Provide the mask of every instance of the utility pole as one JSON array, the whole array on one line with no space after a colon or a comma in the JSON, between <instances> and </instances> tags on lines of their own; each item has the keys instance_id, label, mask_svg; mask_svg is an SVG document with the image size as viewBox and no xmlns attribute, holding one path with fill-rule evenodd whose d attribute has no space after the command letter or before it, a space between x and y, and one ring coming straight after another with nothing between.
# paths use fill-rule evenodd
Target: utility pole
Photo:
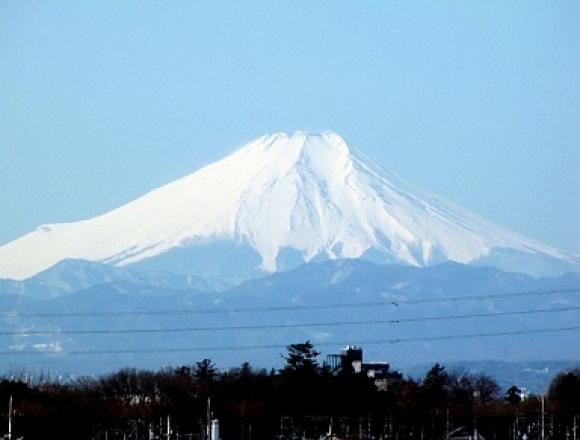
<instances>
[{"instance_id":1,"label":"utility pole","mask_svg":"<svg viewBox=\"0 0 580 440\"><path fill-rule=\"evenodd\" d=\"M241 419L240 428L240 440L244 440L245 434L245 424L244 422L245 416L246 400L244 399L242 403Z\"/></svg>"},{"instance_id":2,"label":"utility pole","mask_svg":"<svg viewBox=\"0 0 580 440\"><path fill-rule=\"evenodd\" d=\"M518 440L517 439L519 436L519 410L516 406L516 411L514 425L514 440Z\"/></svg>"},{"instance_id":3,"label":"utility pole","mask_svg":"<svg viewBox=\"0 0 580 440\"><path fill-rule=\"evenodd\" d=\"M283 437L283 419L281 415L280 418L280 422L279 439L281 440Z\"/></svg>"},{"instance_id":4,"label":"utility pole","mask_svg":"<svg viewBox=\"0 0 580 440\"><path fill-rule=\"evenodd\" d=\"M12 423L13 403L13 398L11 394L9 399L8 418L8 433L7 438L8 440L12 440Z\"/></svg>"},{"instance_id":5,"label":"utility pole","mask_svg":"<svg viewBox=\"0 0 580 440\"><path fill-rule=\"evenodd\" d=\"M541 440L545 440L545 396L546 395L542 394L541 399Z\"/></svg>"},{"instance_id":6,"label":"utility pole","mask_svg":"<svg viewBox=\"0 0 580 440\"><path fill-rule=\"evenodd\" d=\"M206 411L207 435L207 440L212 440L211 423L211 399L208 395Z\"/></svg>"}]
</instances>

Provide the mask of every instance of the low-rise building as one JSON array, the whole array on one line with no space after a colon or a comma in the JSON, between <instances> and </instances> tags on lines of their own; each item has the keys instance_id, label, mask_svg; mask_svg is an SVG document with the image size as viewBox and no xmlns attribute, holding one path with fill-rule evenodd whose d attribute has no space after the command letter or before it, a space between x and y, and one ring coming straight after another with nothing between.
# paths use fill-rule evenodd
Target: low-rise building
<instances>
[{"instance_id":1,"label":"low-rise building","mask_svg":"<svg viewBox=\"0 0 580 440\"><path fill-rule=\"evenodd\" d=\"M363 351L361 347L348 345L338 354L330 354L325 357L324 365L335 374L345 373L360 374L366 374L369 378L373 379L375 385L379 390L386 391L389 383L395 380L400 380L403 376L398 372L394 372L390 371L390 364L386 362L375 362L365 363L363 360Z\"/></svg>"}]
</instances>

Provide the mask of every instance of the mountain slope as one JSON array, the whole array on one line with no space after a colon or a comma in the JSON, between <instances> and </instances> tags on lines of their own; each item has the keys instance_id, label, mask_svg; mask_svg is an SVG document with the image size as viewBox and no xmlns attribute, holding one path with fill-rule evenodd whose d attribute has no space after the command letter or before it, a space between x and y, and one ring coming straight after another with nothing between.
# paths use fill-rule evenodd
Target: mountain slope
<instances>
[{"instance_id":1,"label":"mountain slope","mask_svg":"<svg viewBox=\"0 0 580 440\"><path fill-rule=\"evenodd\" d=\"M179 248L202 246L220 241L251 249L258 255L259 269L274 272L282 262L280 257L289 252L299 261L309 261L314 258L364 258L422 266L449 260L465 263L482 260L487 264L495 264L494 255L500 255L504 265L518 267L519 258L541 260L536 272L541 273L544 267L575 268L577 263L573 258L554 248L528 240L430 194L415 190L377 167L360 153L353 152L341 137L331 132L316 134L297 132L290 135L279 133L262 137L244 146L229 156L101 216L74 223L46 225L0 248L0 278L25 279L67 258L82 259L123 266L145 261Z\"/></svg>"}]
</instances>

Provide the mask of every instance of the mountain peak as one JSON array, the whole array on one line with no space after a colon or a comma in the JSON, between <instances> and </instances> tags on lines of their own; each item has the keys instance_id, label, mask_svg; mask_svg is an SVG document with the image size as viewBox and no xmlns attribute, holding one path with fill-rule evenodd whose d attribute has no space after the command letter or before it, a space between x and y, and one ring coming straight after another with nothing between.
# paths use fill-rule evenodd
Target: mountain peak
<instances>
[{"instance_id":1,"label":"mountain peak","mask_svg":"<svg viewBox=\"0 0 580 440\"><path fill-rule=\"evenodd\" d=\"M351 153L349 147L343 138L333 131L328 130L319 132L296 131L288 133L281 131L259 138L257 142L252 142L247 146L252 149L267 151L274 154L278 153L283 154L290 155L298 159L304 156L316 158L323 160L325 155L340 156L344 158L348 157Z\"/></svg>"},{"instance_id":2,"label":"mountain peak","mask_svg":"<svg viewBox=\"0 0 580 440\"><path fill-rule=\"evenodd\" d=\"M80 222L45 226L0 247L0 278L25 279L67 258L76 258L123 266L158 257L172 250L225 242L248 247L259 256L261 270L272 271L279 269L281 255L291 251L301 262L319 258L369 258L384 262L396 262L419 266L429 265L449 260L464 263L479 261L491 264L495 253L501 252L502 265L512 262L516 255L524 255L528 267L531 259L571 262L570 257L554 248L534 242L504 229L441 199L417 190L396 180L359 154L354 155L344 139L333 131L314 132L297 131L290 133L279 132L263 136L242 147L230 155L191 174L159 188L123 206L97 217Z\"/></svg>"},{"instance_id":3,"label":"mountain peak","mask_svg":"<svg viewBox=\"0 0 580 440\"><path fill-rule=\"evenodd\" d=\"M341 136L335 132L331 130L312 131L304 130L295 130L290 132L282 131L278 131L268 135L263 136L265 137L269 137L291 139L301 139L303 140L321 138L337 138L341 141L344 142Z\"/></svg>"}]
</instances>

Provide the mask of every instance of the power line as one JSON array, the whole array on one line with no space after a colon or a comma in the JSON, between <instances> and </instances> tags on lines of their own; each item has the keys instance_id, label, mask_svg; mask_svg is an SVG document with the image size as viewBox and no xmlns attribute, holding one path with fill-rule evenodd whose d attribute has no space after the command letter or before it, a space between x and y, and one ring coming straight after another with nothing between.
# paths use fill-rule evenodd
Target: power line
<instances>
[{"instance_id":1,"label":"power line","mask_svg":"<svg viewBox=\"0 0 580 440\"><path fill-rule=\"evenodd\" d=\"M507 331L487 333L477 333L454 335L447 335L427 337L420 337L398 338L385 341L393 344L397 343L447 340L462 339L486 337L513 336L529 334L552 333L574 331L580 330L580 326L571 326L569 327L536 329L524 330ZM363 341L362 344L368 345L378 343L385 343L379 340L372 341Z\"/></svg>"},{"instance_id":2,"label":"power line","mask_svg":"<svg viewBox=\"0 0 580 440\"><path fill-rule=\"evenodd\" d=\"M267 344L263 345L229 346L193 347L160 348L138 349L96 350L76 350L57 352L59 351L0 351L0 356L19 355L58 355L62 356L67 355L99 355L132 354L171 353L191 352L255 350L268 349L276 349L285 348L280 344ZM341 346L355 343L361 346L365 345L394 344L416 342L423 342L464 339L493 337L512 336L531 334L568 332L580 330L580 326L569 326L571 327L548 328L508 331L485 333L477 333L450 335L385 339L375 339L371 340L324 342L314 344L319 347L324 346Z\"/></svg>"},{"instance_id":3,"label":"power line","mask_svg":"<svg viewBox=\"0 0 580 440\"><path fill-rule=\"evenodd\" d=\"M22 313L14 311L8 311L0 312L0 317L17 318L44 317L104 317L148 315L209 314L225 314L259 312L297 311L308 310L326 310L350 308L364 308L386 306L410 305L468 301L490 300L495 299L503 300L517 297L540 296L560 293L565 294L575 294L580 293L580 287L573 288L536 291L523 291L511 293L499 293L495 294L442 297L419 299L397 299L386 301L380 301L349 303L319 304L305 305L239 307L223 308L187 309L139 310L88 312L44 312Z\"/></svg>"},{"instance_id":4,"label":"power line","mask_svg":"<svg viewBox=\"0 0 580 440\"><path fill-rule=\"evenodd\" d=\"M39 330L4 332L0 332L0 336L58 335L118 334L176 333L214 331L234 331L313 327L324 327L355 326L385 324L393 324L417 322L451 320L494 317L504 316L527 315L541 313L553 313L580 310L580 306L575 307L567 307L499 312L493 312L469 314L463 314L427 317L418 317L391 319L346 321L322 322L312 322L285 324L281 323L271 324L224 326L200 327L184 327L160 329L151 328L141 329L107 329L85 330Z\"/></svg>"}]
</instances>

